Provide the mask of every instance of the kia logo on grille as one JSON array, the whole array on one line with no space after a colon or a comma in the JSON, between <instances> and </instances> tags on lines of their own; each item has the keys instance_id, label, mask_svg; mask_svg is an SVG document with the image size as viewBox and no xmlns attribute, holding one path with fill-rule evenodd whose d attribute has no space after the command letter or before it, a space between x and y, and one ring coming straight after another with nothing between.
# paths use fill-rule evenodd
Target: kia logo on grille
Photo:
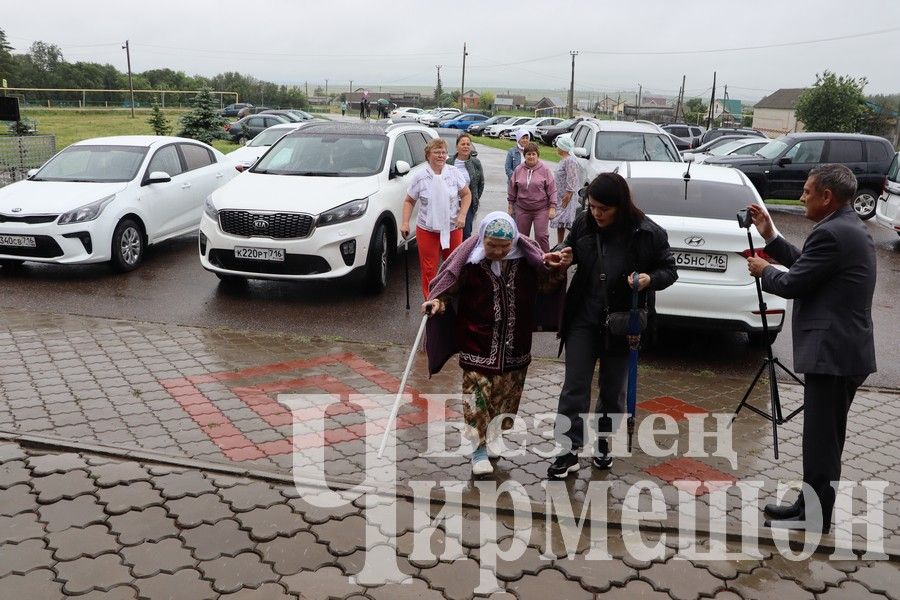
<instances>
[{"instance_id":1,"label":"kia logo on grille","mask_svg":"<svg viewBox=\"0 0 900 600\"><path fill-rule=\"evenodd\" d=\"M689 246L696 247L701 246L705 244L705 240L700 236L692 236L684 239L685 243Z\"/></svg>"},{"instance_id":2,"label":"kia logo on grille","mask_svg":"<svg viewBox=\"0 0 900 600\"><path fill-rule=\"evenodd\" d=\"M22 208L14 208L10 210L12 211L10 212L14 213L18 213L22 212Z\"/></svg>"},{"instance_id":3,"label":"kia logo on grille","mask_svg":"<svg viewBox=\"0 0 900 600\"><path fill-rule=\"evenodd\" d=\"M268 228L270 224L268 220L262 219L256 219L253 223L255 229L264 229Z\"/></svg>"}]
</instances>

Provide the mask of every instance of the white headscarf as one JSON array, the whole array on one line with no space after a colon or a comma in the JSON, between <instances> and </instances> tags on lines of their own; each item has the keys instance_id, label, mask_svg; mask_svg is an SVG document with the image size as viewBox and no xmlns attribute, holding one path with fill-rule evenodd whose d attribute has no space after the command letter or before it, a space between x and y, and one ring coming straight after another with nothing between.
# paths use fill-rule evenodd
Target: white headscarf
<instances>
[{"instance_id":1,"label":"white headscarf","mask_svg":"<svg viewBox=\"0 0 900 600\"><path fill-rule=\"evenodd\" d=\"M477 244L470 255L467 261L468 264L478 264L485 258L484 239L488 225L495 221L500 220L506 221L511 227L513 234L511 250L503 260L510 260L523 257L524 255L518 245L519 233L515 222L508 213L500 211L493 211L483 218L479 226ZM491 261L491 269L494 274L499 277L501 273L502 260Z\"/></svg>"},{"instance_id":2,"label":"white headscarf","mask_svg":"<svg viewBox=\"0 0 900 600\"><path fill-rule=\"evenodd\" d=\"M442 176L448 167L445 165L441 175L434 173L430 165L426 164L426 171L430 177L429 184L430 200L426 217L426 226L432 231L439 231L441 248L446 249L450 247L450 222L451 212L450 205L451 199L449 190Z\"/></svg>"}]
</instances>

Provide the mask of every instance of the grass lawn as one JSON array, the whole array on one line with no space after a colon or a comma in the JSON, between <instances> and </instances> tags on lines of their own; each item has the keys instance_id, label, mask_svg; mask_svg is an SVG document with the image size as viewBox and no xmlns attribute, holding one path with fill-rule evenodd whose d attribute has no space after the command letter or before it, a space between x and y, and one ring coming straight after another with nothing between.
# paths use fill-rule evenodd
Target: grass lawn
<instances>
[{"instance_id":1,"label":"grass lawn","mask_svg":"<svg viewBox=\"0 0 900 600\"><path fill-rule=\"evenodd\" d=\"M473 136L472 138L475 143L495 148L506 150L515 146L515 141L504 139L490 138L486 136ZM539 145L540 149L540 158L545 161L550 162L560 162L560 157L555 148Z\"/></svg>"},{"instance_id":2,"label":"grass lawn","mask_svg":"<svg viewBox=\"0 0 900 600\"><path fill-rule=\"evenodd\" d=\"M92 110L66 109L44 109L28 108L22 111L22 116L36 120L38 134L56 135L56 150L61 150L75 142L96 137L120 135L152 135L153 131L148 122L151 114L151 109L135 109L135 118L131 118L129 109ZM186 109L165 109L164 112L174 133L178 131L180 116L185 113ZM238 145L226 140L216 140L212 145L224 153L237 149Z\"/></svg>"},{"instance_id":3,"label":"grass lawn","mask_svg":"<svg viewBox=\"0 0 900 600\"><path fill-rule=\"evenodd\" d=\"M763 201L767 204L780 205L791 205L800 206L802 205L799 200L781 199L767 199Z\"/></svg>"}]
</instances>

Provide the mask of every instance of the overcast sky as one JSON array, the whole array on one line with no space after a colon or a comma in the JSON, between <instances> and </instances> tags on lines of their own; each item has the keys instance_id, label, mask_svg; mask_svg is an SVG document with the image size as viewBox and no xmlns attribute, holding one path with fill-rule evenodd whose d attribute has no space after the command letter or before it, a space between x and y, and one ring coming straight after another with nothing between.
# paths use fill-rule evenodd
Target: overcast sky
<instances>
[{"instance_id":1,"label":"overcast sky","mask_svg":"<svg viewBox=\"0 0 900 600\"><path fill-rule=\"evenodd\" d=\"M649 0L626 2L560 0L500 2L460 0L444 3L339 0L335 2L291 0L155 0L151 2L30 0L4 12L1 25L16 52L24 52L35 39L58 44L67 60L109 63L126 70L123 41L130 39L134 71L166 67L192 74L212 75L230 70L281 83L319 85L329 79L329 91L346 90L349 85L433 85L439 63L444 86L455 90L460 84L463 42L467 42L466 88L501 90L508 87L567 89L570 75L570 50L581 51L576 60L576 89L587 91L636 90L641 83L645 93L676 94L684 74L689 95L708 95L716 70L719 93L725 83L732 98L757 99L781 87L808 87L822 70L868 78L867 93L900 93L900 0L758 0L747 2ZM780 47L735 50L731 49L775 45Z\"/></svg>"}]
</instances>

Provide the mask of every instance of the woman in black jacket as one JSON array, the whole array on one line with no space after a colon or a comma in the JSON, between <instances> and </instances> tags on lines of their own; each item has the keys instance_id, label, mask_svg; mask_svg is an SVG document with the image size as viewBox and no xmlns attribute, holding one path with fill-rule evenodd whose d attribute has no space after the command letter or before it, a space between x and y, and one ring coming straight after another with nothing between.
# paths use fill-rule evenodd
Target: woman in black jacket
<instances>
[{"instance_id":1,"label":"woman in black jacket","mask_svg":"<svg viewBox=\"0 0 900 600\"><path fill-rule=\"evenodd\" d=\"M611 421L606 414L625 414L628 347L625 336L609 333L608 322L609 313L630 311L632 302L632 273L639 273L639 307L653 311L653 292L667 288L677 279L675 260L669 246L666 232L635 206L626 180L616 173L602 173L588 185L585 211L577 218L563 245L573 248L573 261L578 267L568 291L559 336L561 340L560 353L565 345L565 378L559 401L556 434L569 437L572 449L559 455L547 471L550 479L563 479L580 468L577 453L584 444L583 422L579 414L589 412L591 380L596 363L600 361L599 385L600 389L596 412L605 415L599 422L599 431L611 431ZM601 437L592 463L598 468L610 469L612 462L606 437Z\"/></svg>"}]
</instances>

